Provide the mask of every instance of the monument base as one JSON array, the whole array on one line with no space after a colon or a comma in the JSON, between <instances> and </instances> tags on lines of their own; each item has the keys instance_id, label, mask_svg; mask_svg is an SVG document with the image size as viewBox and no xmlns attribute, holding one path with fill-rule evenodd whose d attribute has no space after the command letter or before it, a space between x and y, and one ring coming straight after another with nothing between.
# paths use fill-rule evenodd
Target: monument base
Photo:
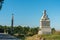
<instances>
[{"instance_id":1,"label":"monument base","mask_svg":"<svg viewBox=\"0 0 60 40\"><path fill-rule=\"evenodd\" d=\"M41 28L43 29L39 30L38 34L51 34L51 28Z\"/></svg>"}]
</instances>

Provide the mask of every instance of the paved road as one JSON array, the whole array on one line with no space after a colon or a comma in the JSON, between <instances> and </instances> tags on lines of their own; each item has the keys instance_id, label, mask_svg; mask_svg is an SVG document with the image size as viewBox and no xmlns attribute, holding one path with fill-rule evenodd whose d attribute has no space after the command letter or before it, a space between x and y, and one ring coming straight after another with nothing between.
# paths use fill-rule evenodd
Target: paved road
<instances>
[{"instance_id":1,"label":"paved road","mask_svg":"<svg viewBox=\"0 0 60 40\"><path fill-rule=\"evenodd\" d=\"M6 34L0 33L0 40L19 40L19 39L10 35Z\"/></svg>"}]
</instances>

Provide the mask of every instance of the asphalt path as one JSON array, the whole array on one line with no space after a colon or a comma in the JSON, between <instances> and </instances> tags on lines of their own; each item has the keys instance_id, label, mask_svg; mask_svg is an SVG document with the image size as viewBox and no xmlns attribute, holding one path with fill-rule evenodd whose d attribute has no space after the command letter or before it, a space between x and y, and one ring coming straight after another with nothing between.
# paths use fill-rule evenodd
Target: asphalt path
<instances>
[{"instance_id":1,"label":"asphalt path","mask_svg":"<svg viewBox=\"0 0 60 40\"><path fill-rule=\"evenodd\" d=\"M0 40L21 40L17 38L8 34L0 33Z\"/></svg>"}]
</instances>

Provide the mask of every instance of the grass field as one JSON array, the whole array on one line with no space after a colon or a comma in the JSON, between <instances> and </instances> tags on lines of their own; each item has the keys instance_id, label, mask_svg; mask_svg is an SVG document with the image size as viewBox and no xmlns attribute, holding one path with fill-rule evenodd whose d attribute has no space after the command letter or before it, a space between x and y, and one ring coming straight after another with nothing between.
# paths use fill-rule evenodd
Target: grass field
<instances>
[{"instance_id":1,"label":"grass field","mask_svg":"<svg viewBox=\"0 0 60 40\"><path fill-rule=\"evenodd\" d=\"M47 40L60 40L60 34L54 34L50 35L37 35L26 37L25 40L40 40L40 37L45 38Z\"/></svg>"}]
</instances>

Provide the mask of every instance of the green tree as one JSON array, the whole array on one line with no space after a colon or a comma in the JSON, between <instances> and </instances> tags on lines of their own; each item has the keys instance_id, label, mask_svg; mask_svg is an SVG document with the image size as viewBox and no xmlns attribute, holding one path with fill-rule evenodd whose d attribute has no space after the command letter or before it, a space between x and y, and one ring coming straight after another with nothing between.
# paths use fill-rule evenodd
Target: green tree
<instances>
[{"instance_id":1,"label":"green tree","mask_svg":"<svg viewBox=\"0 0 60 40\"><path fill-rule=\"evenodd\" d=\"M23 33L23 27L22 26L18 26L18 33L21 34Z\"/></svg>"},{"instance_id":2,"label":"green tree","mask_svg":"<svg viewBox=\"0 0 60 40\"><path fill-rule=\"evenodd\" d=\"M34 28L31 28L31 33L32 31L33 35L38 33L38 27Z\"/></svg>"},{"instance_id":3,"label":"green tree","mask_svg":"<svg viewBox=\"0 0 60 40\"><path fill-rule=\"evenodd\" d=\"M34 34L37 34L38 32L39 27L35 27L34 30Z\"/></svg>"},{"instance_id":4,"label":"green tree","mask_svg":"<svg viewBox=\"0 0 60 40\"><path fill-rule=\"evenodd\" d=\"M2 27L4 26L0 25L0 29L4 28Z\"/></svg>"},{"instance_id":5,"label":"green tree","mask_svg":"<svg viewBox=\"0 0 60 40\"><path fill-rule=\"evenodd\" d=\"M4 28L4 32L8 33L6 32L8 32L8 28L5 24Z\"/></svg>"},{"instance_id":6,"label":"green tree","mask_svg":"<svg viewBox=\"0 0 60 40\"><path fill-rule=\"evenodd\" d=\"M30 27L29 26L27 27L23 27L23 31L25 35L27 35L29 31Z\"/></svg>"},{"instance_id":7,"label":"green tree","mask_svg":"<svg viewBox=\"0 0 60 40\"><path fill-rule=\"evenodd\" d=\"M52 28L51 30L52 34L54 34L56 30L54 29L56 28Z\"/></svg>"}]
</instances>

